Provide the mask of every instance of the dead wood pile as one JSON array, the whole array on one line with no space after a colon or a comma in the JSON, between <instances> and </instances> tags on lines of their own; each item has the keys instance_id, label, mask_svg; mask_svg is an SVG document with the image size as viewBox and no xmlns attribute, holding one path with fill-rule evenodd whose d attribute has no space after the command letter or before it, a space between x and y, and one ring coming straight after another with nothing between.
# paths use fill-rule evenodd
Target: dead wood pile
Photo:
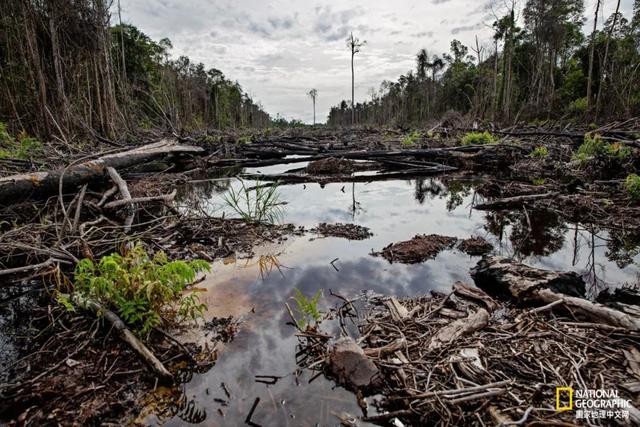
<instances>
[{"instance_id":1,"label":"dead wood pile","mask_svg":"<svg viewBox=\"0 0 640 427\"><path fill-rule=\"evenodd\" d=\"M495 300L481 290L458 282L449 294L433 292L429 296L401 299L379 297L369 301L373 306L358 315L352 304L346 303L334 313L342 319L355 318L359 334L356 338L367 360L358 363L373 363L375 368L364 370L375 375L368 381L351 382L345 375L335 380L361 395L377 395L369 407L360 399L363 410L362 420L385 425L478 425L574 425L577 413L555 411L556 387L570 386L576 389L614 389L619 391L621 399L630 399L629 420L619 419L623 423L639 423L640 416L637 385L640 380L640 335L639 331L575 317L559 303L533 308L522 308L505 301ZM303 348L309 351L303 365L323 370L331 376L335 357L335 349L326 338L320 340L317 335L302 338ZM352 371L362 372L363 368L351 360Z\"/></svg>"}]
</instances>

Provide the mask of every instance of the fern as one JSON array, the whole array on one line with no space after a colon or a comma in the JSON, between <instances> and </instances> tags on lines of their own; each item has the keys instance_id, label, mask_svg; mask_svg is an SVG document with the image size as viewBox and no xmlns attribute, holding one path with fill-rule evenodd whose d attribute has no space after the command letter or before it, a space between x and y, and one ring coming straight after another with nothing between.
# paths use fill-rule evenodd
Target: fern
<instances>
[{"instance_id":1,"label":"fern","mask_svg":"<svg viewBox=\"0 0 640 427\"><path fill-rule=\"evenodd\" d=\"M123 255L116 253L102 257L97 264L89 259L82 259L76 266L74 276L74 292L91 299L117 312L124 322L135 330L138 335L143 336L162 322L163 317L175 314L179 320L194 320L202 315L207 305L200 304L197 294L181 295L187 286L195 280L197 273L210 270L209 264L203 260L187 261L170 261L163 251L156 252L152 258L139 243ZM174 311L170 310L171 306L178 306ZM59 301L66 307L65 301Z\"/></svg>"},{"instance_id":2,"label":"fern","mask_svg":"<svg viewBox=\"0 0 640 427\"><path fill-rule=\"evenodd\" d=\"M322 315L318 308L318 302L322 295L322 291L318 290L314 296L309 300L299 289L295 289L295 295L293 298L297 306L297 310L301 316L300 320L295 318L298 328L303 330L312 324L312 320L315 326L320 322Z\"/></svg>"}]
</instances>

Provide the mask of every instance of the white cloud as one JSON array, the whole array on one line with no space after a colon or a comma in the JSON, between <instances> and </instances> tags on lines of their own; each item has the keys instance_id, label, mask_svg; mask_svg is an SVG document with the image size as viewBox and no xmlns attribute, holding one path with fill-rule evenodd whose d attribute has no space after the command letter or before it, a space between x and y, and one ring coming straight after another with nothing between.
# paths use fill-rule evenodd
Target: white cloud
<instances>
[{"instance_id":1,"label":"white cloud","mask_svg":"<svg viewBox=\"0 0 640 427\"><path fill-rule=\"evenodd\" d=\"M491 16L485 1L451 0L412 1L408 0L375 0L298 2L293 0L121 0L124 20L135 25L155 39L167 37L173 41L173 56L186 55L208 66L220 69L228 78L239 81L245 89L273 115L277 113L308 122L312 120L311 100L305 95L313 86L318 90L317 115L319 119L326 117L331 106L350 97L350 57L344 40L351 30L362 39L368 43L356 57L356 102L368 98L369 87L378 88L383 79L394 80L414 67L415 55L420 48L425 48L431 53L440 54L448 50L451 39L456 38L469 46L474 44L476 35L488 45L491 38ZM591 26L595 0L587 0L585 10L587 18L584 28ZM606 2L600 20L613 12L616 2ZM633 0L623 0L621 10L629 16Z\"/></svg>"}]
</instances>

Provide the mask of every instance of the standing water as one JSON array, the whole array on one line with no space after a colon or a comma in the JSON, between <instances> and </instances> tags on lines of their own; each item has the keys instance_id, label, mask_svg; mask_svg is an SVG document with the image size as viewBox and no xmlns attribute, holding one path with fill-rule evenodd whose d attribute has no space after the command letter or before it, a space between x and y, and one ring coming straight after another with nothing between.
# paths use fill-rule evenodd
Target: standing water
<instances>
[{"instance_id":1,"label":"standing water","mask_svg":"<svg viewBox=\"0 0 640 427\"><path fill-rule=\"evenodd\" d=\"M417 264L394 264L370 254L394 242L411 239L415 234L436 234L462 238L481 236L494 245L494 254L512 257L530 265L550 269L580 272L593 289L635 282L640 271L632 244L623 242L613 233L565 222L550 212L507 211L496 213L472 210L473 204L481 201L474 189L478 182L453 176L351 184L350 183L280 185L278 189L281 200L285 202L282 221L311 228L320 223L355 223L369 228L374 235L369 239L358 241L312 235L290 237L283 245L261 245L249 259L236 258L215 262L205 282L197 286L206 289L200 299L208 304L207 319L231 316L244 319L234 340L224 346L214 367L204 374L190 373L185 380L181 402L168 417L150 415L144 422L182 425L186 422L205 425L240 425L248 421L254 425L338 425L338 416L359 415L361 411L353 395L322 376L313 378L313 372L300 370L296 364L297 339L285 306L297 290L310 297L320 290L324 293L320 305L326 308L338 301L330 295L330 290L345 297L354 297L366 290L388 295L403 296L421 295L433 290L447 292L455 281L472 282L469 271L479 260L456 249L442 251L435 259ZM195 183L185 189L183 197L196 198L212 214L231 216L235 213L224 203L224 196L231 186L238 190L241 184L236 178ZM264 173L282 172L288 168L281 165L262 169ZM252 181L245 181L246 188L257 184Z\"/></svg>"}]
</instances>

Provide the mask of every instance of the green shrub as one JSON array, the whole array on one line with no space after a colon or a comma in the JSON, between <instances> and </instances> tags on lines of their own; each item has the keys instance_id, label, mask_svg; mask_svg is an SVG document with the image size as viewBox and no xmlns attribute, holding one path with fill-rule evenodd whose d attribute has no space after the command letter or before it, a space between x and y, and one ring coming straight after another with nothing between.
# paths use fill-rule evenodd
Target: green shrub
<instances>
[{"instance_id":1,"label":"green shrub","mask_svg":"<svg viewBox=\"0 0 640 427\"><path fill-rule=\"evenodd\" d=\"M251 189L246 187L244 182L241 180L241 189L235 190L232 186L225 196L225 201L234 211L240 215L243 220L254 223L274 223L281 219L283 213L282 208L283 203L279 200L278 183L274 183L269 185L263 184L259 181L256 181L256 185Z\"/></svg>"},{"instance_id":2,"label":"green shrub","mask_svg":"<svg viewBox=\"0 0 640 427\"><path fill-rule=\"evenodd\" d=\"M420 132L416 131L413 132L405 136L401 143L404 145L412 145L416 143L421 137L422 136Z\"/></svg>"},{"instance_id":3,"label":"green shrub","mask_svg":"<svg viewBox=\"0 0 640 427\"><path fill-rule=\"evenodd\" d=\"M618 158L618 159L622 160L626 159L630 157L632 153L629 147L618 142L616 142L611 144L607 144L605 147L606 152L609 156L613 156Z\"/></svg>"},{"instance_id":4,"label":"green shrub","mask_svg":"<svg viewBox=\"0 0 640 427\"><path fill-rule=\"evenodd\" d=\"M538 185L536 186L544 185L546 181L544 178L532 178L531 181L533 185Z\"/></svg>"},{"instance_id":5,"label":"green shrub","mask_svg":"<svg viewBox=\"0 0 640 427\"><path fill-rule=\"evenodd\" d=\"M568 111L575 114L582 114L586 112L588 103L586 97L582 97L575 100L568 104Z\"/></svg>"},{"instance_id":6,"label":"green shrub","mask_svg":"<svg viewBox=\"0 0 640 427\"><path fill-rule=\"evenodd\" d=\"M465 135L462 139L462 145L479 145L492 144L497 142L493 135L487 131L482 132L470 132Z\"/></svg>"},{"instance_id":7,"label":"green shrub","mask_svg":"<svg viewBox=\"0 0 640 427\"><path fill-rule=\"evenodd\" d=\"M592 158L603 157L613 157L622 160L626 159L631 156L631 149L628 147L618 142L612 143L610 144L605 142L599 134L592 135L590 134L586 134L583 142L576 153L573 156L574 160L582 162Z\"/></svg>"},{"instance_id":8,"label":"green shrub","mask_svg":"<svg viewBox=\"0 0 640 427\"><path fill-rule=\"evenodd\" d=\"M81 260L75 267L73 292L84 298L88 298L116 312L126 324L132 327L139 336L144 336L153 328L159 325L166 315L176 316L180 320L194 320L201 316L206 306L200 303L197 294L181 295L187 286L194 281L198 272L210 270L209 264L203 260L185 261L169 261L163 251L156 252L152 258L139 243L123 256L117 253L102 257L98 263L88 259Z\"/></svg>"},{"instance_id":9,"label":"green shrub","mask_svg":"<svg viewBox=\"0 0 640 427\"><path fill-rule=\"evenodd\" d=\"M18 134L17 139L10 135L4 123L0 122L0 158L8 158L27 159L43 155L43 147L41 142L36 139L31 137L24 131Z\"/></svg>"},{"instance_id":10,"label":"green shrub","mask_svg":"<svg viewBox=\"0 0 640 427\"><path fill-rule=\"evenodd\" d=\"M635 201L640 201L640 177L636 174L631 174L626 177L625 183L625 187L627 192L631 198Z\"/></svg>"},{"instance_id":11,"label":"green shrub","mask_svg":"<svg viewBox=\"0 0 640 427\"><path fill-rule=\"evenodd\" d=\"M529 156L533 158L544 158L548 156L548 149L544 146L538 146L531 152Z\"/></svg>"}]
</instances>

